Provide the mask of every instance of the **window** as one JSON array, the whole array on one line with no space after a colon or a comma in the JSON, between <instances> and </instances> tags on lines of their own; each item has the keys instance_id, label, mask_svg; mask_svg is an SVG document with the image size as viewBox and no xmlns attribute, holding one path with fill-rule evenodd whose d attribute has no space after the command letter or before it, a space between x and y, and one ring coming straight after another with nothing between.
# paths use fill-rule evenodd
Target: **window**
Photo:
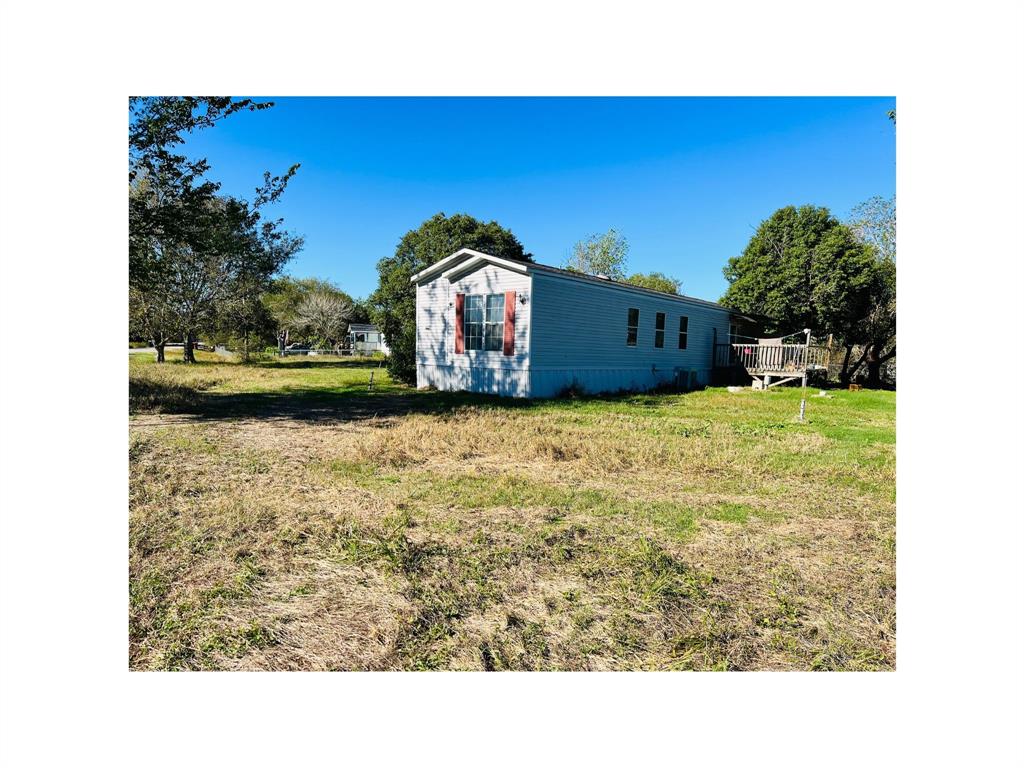
<instances>
[{"instance_id":1,"label":"window","mask_svg":"<svg viewBox=\"0 0 1024 768\"><path fill-rule=\"evenodd\" d=\"M679 333L678 348L684 351L687 347L688 321L688 317L682 315L679 320Z\"/></svg>"},{"instance_id":2,"label":"window","mask_svg":"<svg viewBox=\"0 0 1024 768\"><path fill-rule=\"evenodd\" d=\"M638 333L639 319L639 309L635 308L628 308L627 331L627 346L636 346Z\"/></svg>"},{"instance_id":3,"label":"window","mask_svg":"<svg viewBox=\"0 0 1024 768\"><path fill-rule=\"evenodd\" d=\"M729 327L729 344L735 344L740 343L738 325L731 323Z\"/></svg>"},{"instance_id":4,"label":"window","mask_svg":"<svg viewBox=\"0 0 1024 768\"><path fill-rule=\"evenodd\" d=\"M503 294L491 294L487 295L467 295L465 299L464 312L464 338L466 350L502 351L503 347L504 333L504 302L505 298Z\"/></svg>"},{"instance_id":5,"label":"window","mask_svg":"<svg viewBox=\"0 0 1024 768\"><path fill-rule=\"evenodd\" d=\"M466 350L480 350L483 346L483 307L484 297L480 295L467 295L465 299L464 312L464 333Z\"/></svg>"},{"instance_id":6,"label":"window","mask_svg":"<svg viewBox=\"0 0 1024 768\"><path fill-rule=\"evenodd\" d=\"M486 313L484 331L484 349L490 351L501 351L503 347L505 299L504 294L492 294L486 296Z\"/></svg>"},{"instance_id":7,"label":"window","mask_svg":"<svg viewBox=\"0 0 1024 768\"><path fill-rule=\"evenodd\" d=\"M656 313L655 332L655 339L654 346L657 348L664 348L665 324L665 313L661 312Z\"/></svg>"}]
</instances>

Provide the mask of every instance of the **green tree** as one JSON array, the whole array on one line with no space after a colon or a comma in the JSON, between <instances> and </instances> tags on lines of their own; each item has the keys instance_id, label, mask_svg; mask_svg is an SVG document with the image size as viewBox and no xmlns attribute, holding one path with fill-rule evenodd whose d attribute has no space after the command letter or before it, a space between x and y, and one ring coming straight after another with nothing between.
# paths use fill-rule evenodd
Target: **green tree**
<instances>
[{"instance_id":1,"label":"green tree","mask_svg":"<svg viewBox=\"0 0 1024 768\"><path fill-rule=\"evenodd\" d=\"M362 299L351 299L352 307L350 321L352 323L368 324L373 322L372 315L372 308L368 300Z\"/></svg>"},{"instance_id":2,"label":"green tree","mask_svg":"<svg viewBox=\"0 0 1024 768\"><path fill-rule=\"evenodd\" d=\"M166 295L157 291L145 291L129 286L129 335L147 339L155 349L157 362L165 362L165 347L174 324L174 319Z\"/></svg>"},{"instance_id":3,"label":"green tree","mask_svg":"<svg viewBox=\"0 0 1024 768\"><path fill-rule=\"evenodd\" d=\"M881 367L896 355L896 214L895 199L876 196L854 207L848 225L858 240L871 248L875 256L875 265L870 304L858 330L859 342L862 346L860 357L851 367L849 361L852 349L848 348L844 369L848 370L847 378L854 376L862 364L867 369L867 386L872 387L881 386Z\"/></svg>"},{"instance_id":4,"label":"green tree","mask_svg":"<svg viewBox=\"0 0 1024 768\"><path fill-rule=\"evenodd\" d=\"M317 315L311 311L315 305L321 307L329 303L346 307L345 318L348 323L370 322L366 302L355 299L328 280L316 278L303 278L281 277L274 281L272 288L262 296L263 304L276 325L279 351L283 353L284 348L291 342L296 341L312 344L327 343L333 345L337 343L337 328L329 334L322 332L324 326L320 322L320 332L313 328L308 320ZM330 298L310 299L313 295Z\"/></svg>"},{"instance_id":5,"label":"green tree","mask_svg":"<svg viewBox=\"0 0 1024 768\"><path fill-rule=\"evenodd\" d=\"M225 332L224 324L233 324L233 332L243 340L243 356L248 358L249 338L266 323L260 298L275 273L301 246L302 240L282 230L280 221L263 220L260 209L279 199L299 165L294 165L281 177L265 173L263 185L257 188L253 202L218 196L219 184L207 178L209 163L204 159L189 159L179 150L189 133L206 128L239 111L259 111L273 104L221 97L148 97L129 100L129 285L133 308L154 307L163 302L172 323L185 340L185 361L194 362L192 347L198 332Z\"/></svg>"},{"instance_id":6,"label":"green tree","mask_svg":"<svg viewBox=\"0 0 1024 768\"><path fill-rule=\"evenodd\" d=\"M263 221L259 212L246 202L232 198L214 198L202 211L194 213L193 224L197 233L190 243L162 244L161 282L145 294L161 293L170 311L175 329L184 340L184 361L195 362L193 346L200 333L223 333L229 329L244 342L243 357L248 359L249 339L263 323L261 295L269 288L272 278L301 247L303 240L279 229L280 222Z\"/></svg>"},{"instance_id":7,"label":"green tree","mask_svg":"<svg viewBox=\"0 0 1024 768\"><path fill-rule=\"evenodd\" d=\"M682 285L681 281L677 279L660 272L652 272L648 274L636 273L625 279L628 283L652 290L673 294L679 294Z\"/></svg>"},{"instance_id":8,"label":"green tree","mask_svg":"<svg viewBox=\"0 0 1024 768\"><path fill-rule=\"evenodd\" d=\"M896 257L896 211L895 198L887 198L880 196L875 196L859 204L852 209L847 225L860 241L873 247L878 257L883 260L895 263Z\"/></svg>"},{"instance_id":9,"label":"green tree","mask_svg":"<svg viewBox=\"0 0 1024 768\"><path fill-rule=\"evenodd\" d=\"M850 348L858 342L863 321L868 312L877 276L872 248L857 240L851 229L841 223L825 208L807 205L799 207L789 206L778 210L760 225L741 255L730 259L723 271L729 284L722 301L726 306L771 318L769 333L790 333L809 327L819 334L830 334Z\"/></svg>"},{"instance_id":10,"label":"green tree","mask_svg":"<svg viewBox=\"0 0 1024 768\"><path fill-rule=\"evenodd\" d=\"M412 384L416 381L416 367L415 286L409 282L412 275L465 247L481 251L501 258L532 262L532 255L524 252L523 246L512 232L493 221L485 223L467 214L445 215L442 211L403 236L392 256L384 257L378 262L379 286L370 299L373 320L383 334L391 351L387 368L394 379Z\"/></svg>"},{"instance_id":11,"label":"green tree","mask_svg":"<svg viewBox=\"0 0 1024 768\"><path fill-rule=\"evenodd\" d=\"M196 246L203 233L197 231L196 224L217 194L220 184L206 177L211 167L205 158L188 158L179 150L189 134L211 127L236 112L264 110L273 106L273 102L257 102L251 99L236 100L229 97L131 97L129 103L129 186L145 194L129 194L129 282L134 287L144 289L159 282L162 277L160 257L164 250L152 247L154 240L167 244Z\"/></svg>"},{"instance_id":12,"label":"green tree","mask_svg":"<svg viewBox=\"0 0 1024 768\"><path fill-rule=\"evenodd\" d=\"M613 228L602 234L595 234L578 242L574 245L572 254L565 263L565 269L592 275L603 275L616 280L624 280L629 246L627 240Z\"/></svg>"},{"instance_id":13,"label":"green tree","mask_svg":"<svg viewBox=\"0 0 1024 768\"><path fill-rule=\"evenodd\" d=\"M231 271L224 275L228 290L216 313L219 325L231 338L239 343L243 362L249 362L253 341L261 346L274 335L274 322L261 297L272 288L274 277L302 246L302 239L279 229L280 222L261 221L259 213L251 210L245 202L233 201L238 210L231 235L235 257L230 263ZM257 203L261 204L265 201L258 196Z\"/></svg>"}]
</instances>

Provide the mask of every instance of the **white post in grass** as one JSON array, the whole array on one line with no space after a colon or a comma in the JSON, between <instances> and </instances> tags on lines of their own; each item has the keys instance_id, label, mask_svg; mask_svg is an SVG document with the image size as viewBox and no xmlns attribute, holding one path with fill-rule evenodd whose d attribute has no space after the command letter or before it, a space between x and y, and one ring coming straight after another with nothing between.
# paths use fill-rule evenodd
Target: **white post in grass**
<instances>
[{"instance_id":1,"label":"white post in grass","mask_svg":"<svg viewBox=\"0 0 1024 768\"><path fill-rule=\"evenodd\" d=\"M803 358L802 395L800 406L799 421L803 422L805 417L806 399L806 391L808 374L809 356L809 346L811 330L808 328L804 329L805 337L805 346Z\"/></svg>"}]
</instances>

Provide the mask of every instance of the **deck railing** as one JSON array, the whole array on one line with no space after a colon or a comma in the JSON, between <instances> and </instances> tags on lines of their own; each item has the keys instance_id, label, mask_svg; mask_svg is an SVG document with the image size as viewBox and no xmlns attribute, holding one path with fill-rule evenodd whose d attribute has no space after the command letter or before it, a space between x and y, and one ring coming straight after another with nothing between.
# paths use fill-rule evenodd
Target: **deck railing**
<instances>
[{"instance_id":1,"label":"deck railing","mask_svg":"<svg viewBox=\"0 0 1024 768\"><path fill-rule=\"evenodd\" d=\"M826 348L819 346L806 346L802 344L715 344L714 367L724 367L740 366L751 372L755 371L784 373L797 372L802 373L805 369L823 365L825 360Z\"/></svg>"}]
</instances>

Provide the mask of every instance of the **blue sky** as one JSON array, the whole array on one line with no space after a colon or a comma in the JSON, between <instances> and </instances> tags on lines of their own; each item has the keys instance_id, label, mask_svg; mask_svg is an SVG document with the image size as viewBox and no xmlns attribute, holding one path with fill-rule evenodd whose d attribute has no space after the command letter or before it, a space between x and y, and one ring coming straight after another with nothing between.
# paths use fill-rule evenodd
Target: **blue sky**
<instances>
[{"instance_id":1,"label":"blue sky","mask_svg":"<svg viewBox=\"0 0 1024 768\"><path fill-rule=\"evenodd\" d=\"M272 214L305 239L305 248L286 268L290 275L328 278L354 296L365 297L375 288L377 259L392 253L401 236L438 211L462 212L509 227L539 262L561 266L577 239L614 227L630 241L629 271L663 271L682 280L685 294L717 300L726 287L721 271L728 258L741 252L757 224L782 205L811 203L826 206L843 219L853 205L872 196L895 194L895 134L885 112L896 105L890 98L285 98L270 110L236 115L189 138L185 152L208 158L224 192L250 198L265 169L278 174L297 161L303 165Z\"/></svg>"}]
</instances>

